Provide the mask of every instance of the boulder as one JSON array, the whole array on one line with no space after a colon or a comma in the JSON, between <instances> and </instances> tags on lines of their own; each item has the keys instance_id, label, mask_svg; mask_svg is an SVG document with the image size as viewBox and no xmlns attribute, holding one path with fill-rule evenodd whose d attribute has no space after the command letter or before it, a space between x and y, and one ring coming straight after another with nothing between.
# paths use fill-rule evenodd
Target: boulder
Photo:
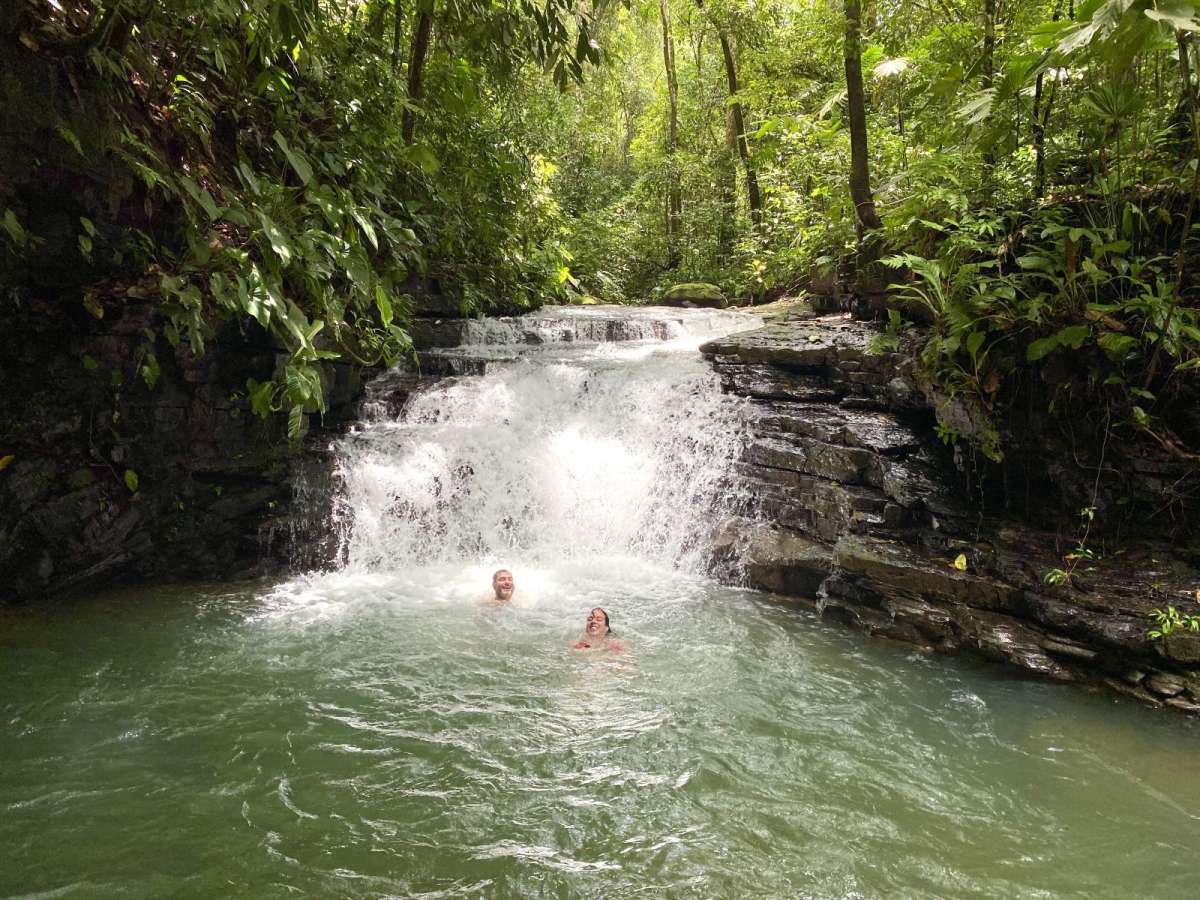
<instances>
[{"instance_id":1,"label":"boulder","mask_svg":"<svg viewBox=\"0 0 1200 900\"><path fill-rule=\"evenodd\" d=\"M729 305L727 299L718 286L707 283L684 283L670 287L659 302L659 305L678 307L695 307L723 309Z\"/></svg>"}]
</instances>

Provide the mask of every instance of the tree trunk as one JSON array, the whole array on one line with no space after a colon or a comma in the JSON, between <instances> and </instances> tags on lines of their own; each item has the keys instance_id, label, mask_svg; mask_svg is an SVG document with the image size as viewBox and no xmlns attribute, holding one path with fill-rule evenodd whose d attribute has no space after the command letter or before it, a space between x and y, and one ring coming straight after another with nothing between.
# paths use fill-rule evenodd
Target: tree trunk
<instances>
[{"instance_id":1,"label":"tree trunk","mask_svg":"<svg viewBox=\"0 0 1200 900\"><path fill-rule=\"evenodd\" d=\"M417 20L414 28L408 75L408 98L410 105L419 103L423 95L423 70L429 50L433 17L433 3L429 3L428 9L422 8L417 14ZM407 106L403 111L401 124L402 138L405 144L412 145L415 128L415 110Z\"/></svg>"},{"instance_id":2,"label":"tree trunk","mask_svg":"<svg viewBox=\"0 0 1200 900\"><path fill-rule=\"evenodd\" d=\"M676 153L678 146L678 95L673 42L670 32L669 0L658 0L663 32L663 51L669 101L667 156L671 168L667 202L667 228L669 245L668 256L668 267L673 269L679 267L680 255L678 243L681 221L681 191L676 163Z\"/></svg>"},{"instance_id":3,"label":"tree trunk","mask_svg":"<svg viewBox=\"0 0 1200 900\"><path fill-rule=\"evenodd\" d=\"M736 62L730 42L723 31L718 31L724 59L729 95L733 101L730 105L730 114L736 135L737 152L744 167L751 218L755 228L761 227L762 219L762 201L755 169L751 160L745 126L744 111L740 101L736 100L739 88L736 67Z\"/></svg>"},{"instance_id":4,"label":"tree trunk","mask_svg":"<svg viewBox=\"0 0 1200 900\"><path fill-rule=\"evenodd\" d=\"M983 49L981 69L982 73L982 87L986 89L991 88L994 83L995 30L996 12L996 0L984 0L983 7L984 23Z\"/></svg>"},{"instance_id":5,"label":"tree trunk","mask_svg":"<svg viewBox=\"0 0 1200 900\"><path fill-rule=\"evenodd\" d=\"M994 87L995 75L995 52L996 36L995 32L996 16L996 0L983 0L984 29L981 67L982 73L981 81L983 90L990 90ZM990 174L995 165L995 154L990 147L983 153L983 161L986 172Z\"/></svg>"},{"instance_id":6,"label":"tree trunk","mask_svg":"<svg viewBox=\"0 0 1200 900\"><path fill-rule=\"evenodd\" d=\"M394 13L393 34L391 58L391 63L393 71L397 70L399 66L401 38L402 30L402 6L399 0L394 0Z\"/></svg>"},{"instance_id":7,"label":"tree trunk","mask_svg":"<svg viewBox=\"0 0 1200 900\"><path fill-rule=\"evenodd\" d=\"M723 215L718 227L718 245L722 254L727 255L731 252L736 235L734 226L736 221L737 205L737 128L731 108L727 108L725 118L725 138L726 148L721 157L721 184Z\"/></svg>"},{"instance_id":8,"label":"tree trunk","mask_svg":"<svg viewBox=\"0 0 1200 900\"><path fill-rule=\"evenodd\" d=\"M849 124L851 143L851 161L849 186L861 231L872 231L882 227L871 191L869 169L864 90L862 76L860 42L861 16L859 0L846 0L845 65Z\"/></svg>"},{"instance_id":9,"label":"tree trunk","mask_svg":"<svg viewBox=\"0 0 1200 900\"><path fill-rule=\"evenodd\" d=\"M1044 94L1043 89L1045 71L1040 71L1036 80L1032 115L1033 121L1032 137L1035 154L1035 183L1036 197L1040 199L1045 194L1045 156L1044 151L1045 131L1049 121L1056 91L1056 81L1052 82L1050 90ZM1056 1L1052 14L1052 21L1058 21L1060 14L1060 3ZM1044 112L1041 105L1044 95L1046 100Z\"/></svg>"}]
</instances>

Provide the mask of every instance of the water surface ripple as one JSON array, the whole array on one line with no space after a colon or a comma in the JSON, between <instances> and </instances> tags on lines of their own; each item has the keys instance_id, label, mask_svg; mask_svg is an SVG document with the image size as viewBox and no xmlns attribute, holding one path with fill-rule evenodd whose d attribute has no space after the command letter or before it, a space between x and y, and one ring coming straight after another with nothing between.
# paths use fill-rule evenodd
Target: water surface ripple
<instances>
[{"instance_id":1,"label":"water surface ripple","mask_svg":"<svg viewBox=\"0 0 1200 900\"><path fill-rule=\"evenodd\" d=\"M560 588L530 609L490 609L476 600L486 570L424 570L347 589L340 576L316 576L282 590L156 590L103 597L70 609L6 615L0 669L5 729L0 755L0 895L58 897L174 896L967 897L1192 897L1200 838L1200 783L1195 724L1101 696L1007 677L993 668L920 655L823 626L812 614L633 559L614 558L539 576ZM603 597L630 652L621 655L580 654L568 649L586 608Z\"/></svg>"},{"instance_id":2,"label":"water surface ripple","mask_svg":"<svg viewBox=\"0 0 1200 900\"><path fill-rule=\"evenodd\" d=\"M721 395L691 336L643 311L641 327L679 338L668 343L564 348L574 320L607 334L605 313L551 317L543 356L519 355L478 379L451 379L414 398L399 419L369 418L338 446L345 569L272 584L125 591L54 609L0 613L0 896L33 898L540 897L972 897L1195 898L1200 880L1200 726L1109 698L1019 679L968 661L930 658L822 623L811 613L705 579L706 536L723 515L750 510L730 474L744 431L746 405ZM627 653L572 652L590 607L606 606ZM496 566L514 569L519 606L482 602ZM730 313L695 316L707 329L738 327Z\"/></svg>"}]
</instances>

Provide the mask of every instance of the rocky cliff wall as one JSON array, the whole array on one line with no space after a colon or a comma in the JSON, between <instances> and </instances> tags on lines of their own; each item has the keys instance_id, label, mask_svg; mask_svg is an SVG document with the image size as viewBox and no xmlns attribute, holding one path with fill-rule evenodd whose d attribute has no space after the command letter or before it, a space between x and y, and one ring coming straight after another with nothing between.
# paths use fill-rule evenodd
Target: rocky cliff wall
<instances>
[{"instance_id":1,"label":"rocky cliff wall","mask_svg":"<svg viewBox=\"0 0 1200 900\"><path fill-rule=\"evenodd\" d=\"M0 472L0 602L37 602L124 580L232 579L281 568L295 542L311 548L310 556L328 554L318 524L327 520L326 509L296 510L294 485L300 477L315 485L328 475L320 451L324 433L351 411L361 388L362 372L354 366L327 365L324 374L329 390L329 415L305 417L306 442L290 445L283 433L284 423L252 416L244 398L247 378L268 379L283 358L256 326L226 328L214 338L201 358L158 337L157 304L128 299L99 306L100 319L77 303L27 301L6 310L0 350L0 458L11 457ZM327 502L328 492L317 487L307 493L316 507ZM308 524L314 534L297 536Z\"/></svg>"},{"instance_id":2,"label":"rocky cliff wall","mask_svg":"<svg viewBox=\"0 0 1200 900\"><path fill-rule=\"evenodd\" d=\"M1047 586L1044 573L1061 566L1071 544L1066 537L990 511L953 465L952 451L935 438L931 401L919 385L910 354L868 352L875 328L839 313L815 318L795 318L711 342L701 348L721 375L726 390L752 399L757 410L754 437L739 467L744 488L759 498L757 518L730 523L717 542L725 559L742 558L752 587L802 598L830 616L867 632L944 652L971 652L1050 679L1100 686L1154 704L1200 713L1200 635L1177 632L1164 641L1148 641L1154 608L1195 603L1197 575L1178 545L1142 544L1080 566L1067 584Z\"/></svg>"}]
</instances>

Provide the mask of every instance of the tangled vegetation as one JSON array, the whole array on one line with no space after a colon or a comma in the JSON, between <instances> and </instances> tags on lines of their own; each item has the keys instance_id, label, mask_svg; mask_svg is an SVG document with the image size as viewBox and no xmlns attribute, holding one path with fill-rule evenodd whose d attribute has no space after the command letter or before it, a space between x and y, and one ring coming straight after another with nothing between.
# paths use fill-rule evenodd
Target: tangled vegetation
<instances>
[{"instance_id":1,"label":"tangled vegetation","mask_svg":"<svg viewBox=\"0 0 1200 900\"><path fill-rule=\"evenodd\" d=\"M366 362L392 359L405 350L409 302L438 288L467 313L576 301L647 302L675 282L713 282L746 303L803 290L852 290L892 308L889 335L898 342L912 320L923 324L924 367L943 393L976 409L985 424L971 436L995 460L1005 454L1001 424L1038 378L1055 382L1053 403L1091 408L1096 444L1114 434L1188 461L1200 446L1200 417L1191 401L1200 354L1194 257L1199 173L1197 11L1180 0L895 0L795 4L778 0L545 0L218 0L21 0L1 14L4 170L0 175L0 265L22 289L61 281L63 252L76 253L75 287L89 311L130 291L162 296L166 337L201 350L217 321L255 319L292 353L279 378L250 390L257 411L320 409L321 387L312 364L333 353Z\"/></svg>"},{"instance_id":2,"label":"tangled vegetation","mask_svg":"<svg viewBox=\"0 0 1200 900\"><path fill-rule=\"evenodd\" d=\"M324 392L315 362L340 356L366 363L393 360L407 349L406 304L429 283L443 283L463 309L535 304L556 295L563 282L550 198L536 183L545 169L528 157L519 111L530 70L563 86L600 58L587 33L590 18L565 0L426 2L409 11L387 0L362 3L315 0L21 0L0 13L1 95L0 256L8 303L40 290L72 291L95 317L126 297L161 298L164 337L201 354L220 322L256 320L291 357L276 379L249 386L251 406L262 414L286 409L295 435L303 412L324 409Z\"/></svg>"}]
</instances>

